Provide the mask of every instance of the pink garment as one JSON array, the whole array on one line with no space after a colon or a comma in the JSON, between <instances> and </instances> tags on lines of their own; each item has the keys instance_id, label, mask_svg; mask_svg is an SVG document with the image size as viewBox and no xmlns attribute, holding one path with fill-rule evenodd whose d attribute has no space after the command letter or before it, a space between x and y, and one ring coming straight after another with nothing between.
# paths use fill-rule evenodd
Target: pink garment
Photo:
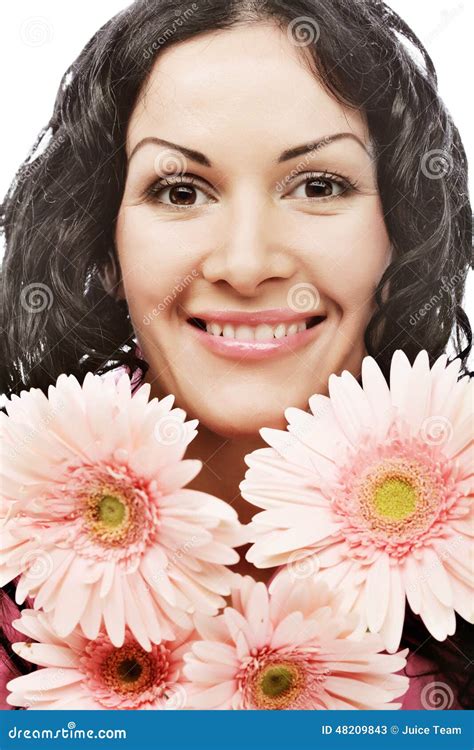
<instances>
[{"instance_id":1,"label":"pink garment","mask_svg":"<svg viewBox=\"0 0 474 750\"><path fill-rule=\"evenodd\" d=\"M415 653L408 656L407 667L399 673L409 675L409 689L402 698L401 710L415 710L453 709L463 710L456 700L454 692L442 675L433 671L429 674L423 674L433 669L433 663Z\"/></svg>"}]
</instances>

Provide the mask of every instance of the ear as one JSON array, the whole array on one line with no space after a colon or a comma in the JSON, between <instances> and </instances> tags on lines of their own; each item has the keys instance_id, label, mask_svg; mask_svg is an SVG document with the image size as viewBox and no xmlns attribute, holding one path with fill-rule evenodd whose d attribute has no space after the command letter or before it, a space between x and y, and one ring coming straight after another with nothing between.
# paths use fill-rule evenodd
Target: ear
<instances>
[{"instance_id":1,"label":"ear","mask_svg":"<svg viewBox=\"0 0 474 750\"><path fill-rule=\"evenodd\" d=\"M118 262L113 251L109 251L108 255L108 259L104 266L99 270L99 277L106 293L108 294L116 300L125 299L125 295Z\"/></svg>"}]
</instances>

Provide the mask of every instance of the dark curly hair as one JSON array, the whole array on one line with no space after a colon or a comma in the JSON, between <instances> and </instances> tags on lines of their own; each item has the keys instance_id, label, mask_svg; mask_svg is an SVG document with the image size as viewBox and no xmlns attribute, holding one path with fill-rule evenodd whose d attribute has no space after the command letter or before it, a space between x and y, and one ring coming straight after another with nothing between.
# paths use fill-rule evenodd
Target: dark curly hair
<instances>
[{"instance_id":1,"label":"dark curly hair","mask_svg":"<svg viewBox=\"0 0 474 750\"><path fill-rule=\"evenodd\" d=\"M148 365L140 356L126 304L105 293L100 274L114 250L115 223L121 202L126 176L125 142L128 120L159 51L202 33L260 21L271 21L287 32L310 35L304 48L310 55L315 77L340 101L365 113L375 151L378 185L386 224L394 255L375 292L376 310L365 331L365 346L387 376L393 352L401 347L412 361L419 349L427 349L431 364L451 343L464 375L470 375L467 362L472 343L471 327L462 306L466 276L471 262L471 211L468 197L466 155L458 132L438 93L434 65L420 41L400 17L379 0L198 0L182 8L173 0L138 0L110 20L92 38L62 78L51 118L18 171L0 210L0 226L5 236L6 251L3 264L2 347L0 362L0 390L9 395L34 386L44 391L64 371L82 380L88 370L100 373L122 364L143 377ZM459 651L467 653L467 623L460 623L455 637L441 644L433 640L422 650L455 685L463 705L472 705L472 677L467 679ZM423 625L409 615L405 629L405 642L419 647L428 635Z\"/></svg>"}]
</instances>

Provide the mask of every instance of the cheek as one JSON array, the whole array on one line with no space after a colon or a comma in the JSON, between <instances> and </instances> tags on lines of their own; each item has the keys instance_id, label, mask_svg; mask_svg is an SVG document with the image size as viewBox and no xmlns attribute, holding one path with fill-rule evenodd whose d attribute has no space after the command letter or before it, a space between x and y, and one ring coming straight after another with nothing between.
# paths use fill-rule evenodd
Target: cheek
<instances>
[{"instance_id":1,"label":"cheek","mask_svg":"<svg viewBox=\"0 0 474 750\"><path fill-rule=\"evenodd\" d=\"M146 208L132 207L122 209L118 217L116 232L116 245L121 268L125 295L132 315L137 321L159 305L164 309L173 307L165 304L170 294L177 293L193 269L192 257L189 252L192 242L186 242L181 232L171 228L171 224L154 220Z\"/></svg>"},{"instance_id":2,"label":"cheek","mask_svg":"<svg viewBox=\"0 0 474 750\"><path fill-rule=\"evenodd\" d=\"M320 292L332 300L344 311L366 310L372 305L375 288L390 260L390 242L384 222L379 202L366 197L364 205L360 209L348 211L332 217L323 217L317 232L317 248L312 262L314 279L320 288Z\"/></svg>"}]
</instances>

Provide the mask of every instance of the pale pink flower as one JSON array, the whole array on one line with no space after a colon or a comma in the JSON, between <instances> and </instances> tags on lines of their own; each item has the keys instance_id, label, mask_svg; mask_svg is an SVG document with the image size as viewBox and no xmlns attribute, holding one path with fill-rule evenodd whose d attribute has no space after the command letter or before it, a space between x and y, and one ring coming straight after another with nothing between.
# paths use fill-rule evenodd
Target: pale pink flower
<instances>
[{"instance_id":1,"label":"pale pink flower","mask_svg":"<svg viewBox=\"0 0 474 750\"><path fill-rule=\"evenodd\" d=\"M16 628L35 641L19 642L12 645L17 654L43 668L11 680L6 687L11 691L7 699L9 704L33 710L84 709L183 709L186 704L186 694L182 677L183 654L189 647L189 641L192 631L177 631L174 641L162 641L159 645L153 644L150 651L144 651L127 629L123 645L117 648L102 631L94 641L85 638L78 627L64 639L57 637L46 614L35 610L23 610L21 618L14 622Z\"/></svg>"},{"instance_id":2,"label":"pale pink flower","mask_svg":"<svg viewBox=\"0 0 474 750\"><path fill-rule=\"evenodd\" d=\"M240 559L233 547L242 543L242 528L232 507L209 494L183 488L199 472L202 462L182 459L186 448L196 433L197 419L186 423L183 409L172 409L174 396L148 401L151 386L144 384L132 397L129 377L123 374L117 382L88 373L82 387L74 377L61 375L46 396L37 388L13 397L6 405L8 415L0 414L6 447L2 481L4 494L0 586L20 574L16 595L20 604L28 594L34 596L34 607L53 613L53 625L60 637L69 635L79 622L85 637L96 639L102 623L115 646L122 646L126 625L145 650L164 639L172 639L175 626L189 628L193 611L214 614L224 603L233 576L225 566Z\"/></svg>"},{"instance_id":3,"label":"pale pink flower","mask_svg":"<svg viewBox=\"0 0 474 750\"><path fill-rule=\"evenodd\" d=\"M285 569L273 579L269 592L262 582L256 583L250 576L242 577L238 587L233 591L232 605L217 617L196 616L196 627L203 640L194 642L191 650L184 655L184 674L189 680L189 707L201 709L399 709L401 704L392 702L408 689L408 677L393 674L405 666L408 649L392 655L379 653L384 649L382 639L375 634L361 633L356 616L343 613L337 596L331 593L326 585L310 579L294 580Z\"/></svg>"},{"instance_id":4,"label":"pale pink flower","mask_svg":"<svg viewBox=\"0 0 474 750\"><path fill-rule=\"evenodd\" d=\"M473 563L473 516L472 385L466 377L458 381L459 359L446 366L445 354L430 368L426 350L419 353L412 367L402 351L397 351L391 360L390 389L374 359L365 357L362 364L363 389L348 371L329 377L329 397L315 395L308 401L313 415L293 407L285 410L289 431L261 429L262 438L272 447L259 450L245 457L249 469L240 487L243 497L265 511L255 515L248 529L253 543L246 557L259 568L285 564L315 572L332 588L342 588L346 610L358 612L371 632L380 632L388 650L395 651L400 643L406 600L434 637L440 641L455 632L455 611L470 622L474 622L472 587Z\"/></svg>"}]
</instances>

